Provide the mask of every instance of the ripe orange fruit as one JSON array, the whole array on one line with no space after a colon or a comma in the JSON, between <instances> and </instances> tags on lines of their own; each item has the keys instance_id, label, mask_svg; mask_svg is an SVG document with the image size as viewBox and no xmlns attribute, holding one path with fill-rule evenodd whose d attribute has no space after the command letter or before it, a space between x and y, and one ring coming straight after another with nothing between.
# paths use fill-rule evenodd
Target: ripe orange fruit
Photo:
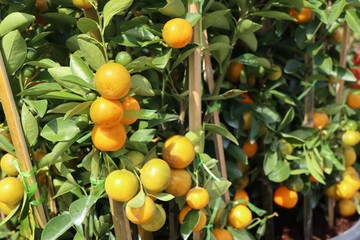
<instances>
[{"instance_id":1,"label":"ripe orange fruit","mask_svg":"<svg viewBox=\"0 0 360 240\"><path fill-rule=\"evenodd\" d=\"M139 225L145 230L149 232L153 232L157 231L162 228L166 221L166 213L162 206L158 204L155 204L156 208L156 212L155 215L152 220L147 223Z\"/></svg>"},{"instance_id":2,"label":"ripe orange fruit","mask_svg":"<svg viewBox=\"0 0 360 240\"><path fill-rule=\"evenodd\" d=\"M192 180L190 175L188 171L184 169L171 169L171 174L170 183L166 189L165 190L166 192L171 194L177 197L185 195L190 189L192 184Z\"/></svg>"},{"instance_id":3,"label":"ripe orange fruit","mask_svg":"<svg viewBox=\"0 0 360 240\"><path fill-rule=\"evenodd\" d=\"M121 170L116 170L112 172L106 177L105 182L105 190L109 197L117 201L125 202L128 201L133 198L138 191L139 187L139 182L135 174L127 170L123 169Z\"/></svg>"},{"instance_id":4,"label":"ripe orange fruit","mask_svg":"<svg viewBox=\"0 0 360 240\"><path fill-rule=\"evenodd\" d=\"M17 206L17 204L13 205L10 205L0 202L0 210L3 214L4 212L4 215L9 215Z\"/></svg>"},{"instance_id":5,"label":"ripe orange fruit","mask_svg":"<svg viewBox=\"0 0 360 240\"><path fill-rule=\"evenodd\" d=\"M252 117L250 112L249 111L245 111L243 114L243 118L244 122L243 127L244 130L250 130L251 126L251 121Z\"/></svg>"},{"instance_id":6,"label":"ripe orange fruit","mask_svg":"<svg viewBox=\"0 0 360 240\"><path fill-rule=\"evenodd\" d=\"M343 176L343 180L348 182L349 183L353 186L354 189L355 187L355 191L358 191L360 188L360 179L358 175L354 175L347 172L345 172Z\"/></svg>"},{"instance_id":7,"label":"ripe orange fruit","mask_svg":"<svg viewBox=\"0 0 360 240\"><path fill-rule=\"evenodd\" d=\"M243 98L239 101L243 103L253 104L254 102L253 100L248 93L242 93L244 94L240 94L240 97Z\"/></svg>"},{"instance_id":8,"label":"ripe orange fruit","mask_svg":"<svg viewBox=\"0 0 360 240\"><path fill-rule=\"evenodd\" d=\"M354 177L357 177L358 179L359 175L356 169L352 166L348 166L347 168L346 166L345 173L346 174L348 174Z\"/></svg>"},{"instance_id":9,"label":"ripe orange fruit","mask_svg":"<svg viewBox=\"0 0 360 240\"><path fill-rule=\"evenodd\" d=\"M343 153L345 161L345 166L347 167L352 165L356 162L357 156L357 154L354 148L350 146L347 146L343 147Z\"/></svg>"},{"instance_id":10,"label":"ripe orange fruit","mask_svg":"<svg viewBox=\"0 0 360 240\"><path fill-rule=\"evenodd\" d=\"M289 14L294 17L297 21L298 24L301 24L309 22L312 20L313 16L312 10L308 8L302 8L300 12L299 12L293 8L290 8L289 10Z\"/></svg>"},{"instance_id":11,"label":"ripe orange fruit","mask_svg":"<svg viewBox=\"0 0 360 240\"><path fill-rule=\"evenodd\" d=\"M96 125L94 127L92 131L92 141L96 148L102 151L116 151L122 148L126 142L127 137L125 127L120 123L110 127L103 127Z\"/></svg>"},{"instance_id":12,"label":"ripe orange fruit","mask_svg":"<svg viewBox=\"0 0 360 240\"><path fill-rule=\"evenodd\" d=\"M341 180L340 182L336 184L336 194L339 198L344 199L348 199L352 198L355 194L357 190L349 181Z\"/></svg>"},{"instance_id":13,"label":"ripe orange fruit","mask_svg":"<svg viewBox=\"0 0 360 240\"><path fill-rule=\"evenodd\" d=\"M90 111L90 117L94 124L105 127L110 127L115 125L119 123L122 119L124 111L123 106L118 100L114 99L108 99L103 97L99 97L91 104Z\"/></svg>"},{"instance_id":14,"label":"ripe orange fruit","mask_svg":"<svg viewBox=\"0 0 360 240\"><path fill-rule=\"evenodd\" d=\"M356 208L355 204L352 200L348 199L343 199L338 202L338 210L340 215L344 217L349 217L355 214L356 212Z\"/></svg>"},{"instance_id":15,"label":"ripe orange fruit","mask_svg":"<svg viewBox=\"0 0 360 240\"><path fill-rule=\"evenodd\" d=\"M227 73L227 77L228 81L235 84L240 82L240 78L241 72L243 68L243 64L234 61L229 64L229 65Z\"/></svg>"},{"instance_id":16,"label":"ripe orange fruit","mask_svg":"<svg viewBox=\"0 0 360 240\"><path fill-rule=\"evenodd\" d=\"M128 93L131 87L131 77L128 71L125 67L120 64L116 63L106 63L99 67L94 77L94 82L96 90L104 97L110 99L117 99L125 97Z\"/></svg>"},{"instance_id":17,"label":"ripe orange fruit","mask_svg":"<svg viewBox=\"0 0 360 240\"><path fill-rule=\"evenodd\" d=\"M205 212L202 210L198 210L200 214L200 217L198 222L193 229L193 232L198 232L202 230L205 227L207 219ZM192 209L191 207L186 205L181 210L179 214L179 222L182 224L186 216Z\"/></svg>"},{"instance_id":18,"label":"ripe orange fruit","mask_svg":"<svg viewBox=\"0 0 360 240\"><path fill-rule=\"evenodd\" d=\"M144 203L141 207L137 208L131 207L126 206L125 210L127 218L133 223L136 224L143 224L147 223L152 220L155 216L156 212L156 207L154 201L148 196L146 196L145 199Z\"/></svg>"},{"instance_id":19,"label":"ripe orange fruit","mask_svg":"<svg viewBox=\"0 0 360 240\"><path fill-rule=\"evenodd\" d=\"M213 230L213 234L216 240L233 240L233 237L231 233L227 230L223 228L214 228Z\"/></svg>"},{"instance_id":20,"label":"ripe orange fruit","mask_svg":"<svg viewBox=\"0 0 360 240\"><path fill-rule=\"evenodd\" d=\"M229 211L228 216L228 224L232 227L237 229L241 229L245 228L251 223L252 219L252 214L248 207L240 204L235 206Z\"/></svg>"},{"instance_id":21,"label":"ripe orange fruit","mask_svg":"<svg viewBox=\"0 0 360 240\"><path fill-rule=\"evenodd\" d=\"M233 201L244 200L246 201L242 203L239 203L246 206L250 199L249 200L249 196L247 192L241 188L237 188L235 192L234 199Z\"/></svg>"},{"instance_id":22,"label":"ripe orange fruit","mask_svg":"<svg viewBox=\"0 0 360 240\"><path fill-rule=\"evenodd\" d=\"M329 117L327 113L323 112L315 112L313 116L313 124L314 128L323 129L329 122Z\"/></svg>"},{"instance_id":23,"label":"ripe orange fruit","mask_svg":"<svg viewBox=\"0 0 360 240\"><path fill-rule=\"evenodd\" d=\"M135 122L138 118L138 116L137 115L140 109L140 106L137 100L134 98L130 96L128 97L127 97L123 100L121 102L124 111L124 115L121 121L121 123L125 125L129 125Z\"/></svg>"},{"instance_id":24,"label":"ripe orange fruit","mask_svg":"<svg viewBox=\"0 0 360 240\"><path fill-rule=\"evenodd\" d=\"M180 18L175 18L166 22L163 28L162 32L162 36L164 40L167 45L173 48L182 48L189 44L192 39L193 33L193 29L189 22L187 20Z\"/></svg>"},{"instance_id":25,"label":"ripe orange fruit","mask_svg":"<svg viewBox=\"0 0 360 240\"><path fill-rule=\"evenodd\" d=\"M164 160L157 158L153 158L145 163L142 168L140 174L140 178L143 185L146 189L154 193L157 193L162 191L165 190L170 183L171 175L171 170L169 166Z\"/></svg>"},{"instance_id":26,"label":"ripe orange fruit","mask_svg":"<svg viewBox=\"0 0 360 240\"><path fill-rule=\"evenodd\" d=\"M170 167L179 169L187 167L193 160L195 156L195 152L194 147L191 141L184 136L178 135L174 135L166 140L162 148L162 155L164 159L170 166Z\"/></svg>"},{"instance_id":27,"label":"ripe orange fruit","mask_svg":"<svg viewBox=\"0 0 360 240\"><path fill-rule=\"evenodd\" d=\"M360 136L358 131L348 130L344 132L342 136L342 141L345 145L352 146L356 145L360 140Z\"/></svg>"},{"instance_id":28,"label":"ripe orange fruit","mask_svg":"<svg viewBox=\"0 0 360 240\"><path fill-rule=\"evenodd\" d=\"M356 109L354 108L359 108L360 106L360 95L355 93L349 93L347 97L346 104L351 108Z\"/></svg>"},{"instance_id":29,"label":"ripe orange fruit","mask_svg":"<svg viewBox=\"0 0 360 240\"><path fill-rule=\"evenodd\" d=\"M0 202L4 203L8 205L15 205L19 203L23 198L24 192L24 188L23 184L18 178L12 177L4 177L0 182Z\"/></svg>"},{"instance_id":30,"label":"ripe orange fruit","mask_svg":"<svg viewBox=\"0 0 360 240\"><path fill-rule=\"evenodd\" d=\"M19 173L15 167L14 162L15 161L17 161L17 158L11 154L9 153L7 153L3 155L0 161L1 170L5 173L10 176L17 176Z\"/></svg>"},{"instance_id":31,"label":"ripe orange fruit","mask_svg":"<svg viewBox=\"0 0 360 240\"><path fill-rule=\"evenodd\" d=\"M192 209L196 209L198 210L204 208L209 202L209 196L208 192L205 188L199 187L194 187L187 192L186 197L186 201L187 205L191 207Z\"/></svg>"},{"instance_id":32,"label":"ripe orange fruit","mask_svg":"<svg viewBox=\"0 0 360 240\"><path fill-rule=\"evenodd\" d=\"M242 149L245 153L248 158L254 157L257 152L258 146L256 142L254 141L252 144L250 141L246 141L243 146Z\"/></svg>"},{"instance_id":33,"label":"ripe orange fruit","mask_svg":"<svg viewBox=\"0 0 360 240\"><path fill-rule=\"evenodd\" d=\"M74 6L78 8L85 9L89 9L93 7L89 1L87 0L72 0Z\"/></svg>"},{"instance_id":34,"label":"ripe orange fruit","mask_svg":"<svg viewBox=\"0 0 360 240\"><path fill-rule=\"evenodd\" d=\"M277 188L274 193L274 202L279 206L284 208L288 208L288 209L292 208L297 204L298 200L298 193L295 191L290 190L286 187L282 185Z\"/></svg>"}]
</instances>

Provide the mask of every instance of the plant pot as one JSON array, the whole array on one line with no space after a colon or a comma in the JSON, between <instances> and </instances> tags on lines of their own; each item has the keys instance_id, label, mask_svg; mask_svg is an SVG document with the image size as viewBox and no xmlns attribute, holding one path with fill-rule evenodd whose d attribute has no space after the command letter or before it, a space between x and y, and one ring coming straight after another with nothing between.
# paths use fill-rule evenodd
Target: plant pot
<instances>
[{"instance_id":1,"label":"plant pot","mask_svg":"<svg viewBox=\"0 0 360 240\"><path fill-rule=\"evenodd\" d=\"M333 238L330 239L334 240L356 240L360 239L360 221L357 222L357 223L347 230L341 234Z\"/></svg>"}]
</instances>

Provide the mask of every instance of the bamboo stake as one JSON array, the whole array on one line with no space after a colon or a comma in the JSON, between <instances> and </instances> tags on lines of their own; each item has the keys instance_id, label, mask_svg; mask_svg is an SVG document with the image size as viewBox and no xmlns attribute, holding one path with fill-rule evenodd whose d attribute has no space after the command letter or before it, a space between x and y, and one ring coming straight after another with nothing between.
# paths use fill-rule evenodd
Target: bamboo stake
<instances>
[{"instance_id":1,"label":"bamboo stake","mask_svg":"<svg viewBox=\"0 0 360 240\"><path fill-rule=\"evenodd\" d=\"M130 224L125 214L122 201L121 203L110 198L109 199L111 212L114 226L116 240L132 240L132 238Z\"/></svg>"},{"instance_id":2,"label":"bamboo stake","mask_svg":"<svg viewBox=\"0 0 360 240\"><path fill-rule=\"evenodd\" d=\"M227 179L227 175L225 157L224 148L222 138L222 136L218 134L213 135L215 146L216 156L219 161L220 168L221 174L223 178ZM205 51L204 53L204 57L206 77L210 93L214 93L215 88L213 70L211 63L211 60L209 51ZM213 123L217 125L220 125L219 111L215 111L213 114ZM203 30L203 39L204 47L205 49L208 45L208 39L207 30ZM230 201L229 191L227 190L224 195L225 201L225 203L229 203Z\"/></svg>"},{"instance_id":3,"label":"bamboo stake","mask_svg":"<svg viewBox=\"0 0 360 240\"><path fill-rule=\"evenodd\" d=\"M14 99L12 91L7 74L2 54L0 54L0 95L1 101L5 115L9 128L19 165L21 172L28 172L32 169L32 165L26 142L20 121L19 115ZM42 204L37 206L33 206L33 209L36 221L40 228L44 228L47 222L47 217L44 205ZM35 176L31 176L26 179L29 185L37 184ZM40 194L39 190L37 187L35 194L35 199L40 199Z\"/></svg>"},{"instance_id":4,"label":"bamboo stake","mask_svg":"<svg viewBox=\"0 0 360 240\"><path fill-rule=\"evenodd\" d=\"M201 129L202 125L202 121L201 114L202 110L201 103L201 51L198 47L189 57L189 130L193 131ZM200 30L199 21L194 25L193 30L194 34L193 39L193 43L200 43ZM191 3L187 6L190 13L195 13L200 14L200 2ZM200 240L202 235L198 232L193 233L193 240Z\"/></svg>"}]
</instances>

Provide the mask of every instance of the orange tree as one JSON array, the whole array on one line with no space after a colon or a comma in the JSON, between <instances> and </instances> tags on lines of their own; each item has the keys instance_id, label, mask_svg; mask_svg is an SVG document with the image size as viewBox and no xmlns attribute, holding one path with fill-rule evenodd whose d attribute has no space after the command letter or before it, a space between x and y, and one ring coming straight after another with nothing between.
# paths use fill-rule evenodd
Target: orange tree
<instances>
[{"instance_id":1,"label":"orange tree","mask_svg":"<svg viewBox=\"0 0 360 240\"><path fill-rule=\"evenodd\" d=\"M18 3L6 2L1 8L0 38L5 65L18 108L33 167L24 172L14 163L24 184L25 198L12 202L0 201L8 204L1 211L7 215L4 222L11 220L10 234L28 238L41 235L43 239L70 238L114 238L129 239L139 233L144 240L153 232L155 237L188 239L193 233L193 239L217 237L219 229L227 231L236 239L260 238L271 225L266 225L268 219L274 216L271 199L263 197L265 211L255 206L261 206L260 185L265 194L283 184L286 188L278 199L286 199L285 193L291 192L291 206L299 204L297 192L305 195L311 189L319 199L325 187L336 184L337 193L347 199L351 194L344 190L345 182L357 183L356 172L345 171L344 146L358 143L356 89L343 91L342 80L354 81L359 63L355 54L354 61L346 61L346 53L340 51L340 41L349 46L348 37L339 40L339 30L359 32L358 3L342 1L253 1L173 1L37 0ZM203 88L195 90L201 97L202 121L199 128L190 129L193 120L188 114L193 93L189 88L191 81L201 81ZM2 115L4 133L0 137L0 147L6 152L16 155L6 132L7 122ZM45 205L47 225L42 226L29 207ZM198 65L187 58L195 53L204 61ZM26 179L35 176L38 181L37 185L26 185ZM240 189L249 197L233 198ZM192 72L200 73L200 80L191 76ZM323 115L318 120L312 108ZM227 171L217 165L223 166L226 158ZM312 184L309 179L310 175L318 183ZM212 137L216 134L221 135L220 141ZM197 11L189 10L193 5L198 6ZM225 150L225 159L220 153Z\"/></svg>"}]
</instances>

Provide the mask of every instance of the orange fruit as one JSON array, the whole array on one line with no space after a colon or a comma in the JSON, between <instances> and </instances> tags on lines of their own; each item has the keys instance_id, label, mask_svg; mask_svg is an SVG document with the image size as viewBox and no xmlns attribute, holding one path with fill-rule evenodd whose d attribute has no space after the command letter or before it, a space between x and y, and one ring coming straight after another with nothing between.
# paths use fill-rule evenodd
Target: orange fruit
<instances>
[{"instance_id":1,"label":"orange fruit","mask_svg":"<svg viewBox=\"0 0 360 240\"><path fill-rule=\"evenodd\" d=\"M74 6L78 8L85 9L89 9L93 7L89 1L87 0L72 0Z\"/></svg>"},{"instance_id":2,"label":"orange fruit","mask_svg":"<svg viewBox=\"0 0 360 240\"><path fill-rule=\"evenodd\" d=\"M351 108L356 109L354 108L359 108L360 106L360 95L355 93L349 93L346 100L346 104Z\"/></svg>"},{"instance_id":3,"label":"orange fruit","mask_svg":"<svg viewBox=\"0 0 360 240\"><path fill-rule=\"evenodd\" d=\"M254 102L253 100L248 93L242 93L244 94L240 94L241 99L240 102L244 103L253 104Z\"/></svg>"},{"instance_id":4,"label":"orange fruit","mask_svg":"<svg viewBox=\"0 0 360 240\"><path fill-rule=\"evenodd\" d=\"M166 140L162 148L162 155L164 159L170 166L170 167L179 169L184 168L191 164L195 156L195 152L194 147L191 141L184 136L178 135L174 135Z\"/></svg>"},{"instance_id":5,"label":"orange fruit","mask_svg":"<svg viewBox=\"0 0 360 240\"><path fill-rule=\"evenodd\" d=\"M223 228L214 228L213 230L213 234L216 240L233 240L233 237L231 233L227 230Z\"/></svg>"},{"instance_id":6,"label":"orange fruit","mask_svg":"<svg viewBox=\"0 0 360 240\"><path fill-rule=\"evenodd\" d=\"M354 177L357 177L358 179L359 175L356 169L352 166L347 166L345 170L345 174L348 174Z\"/></svg>"},{"instance_id":7,"label":"orange fruit","mask_svg":"<svg viewBox=\"0 0 360 240\"><path fill-rule=\"evenodd\" d=\"M344 132L342 136L342 141L345 145L352 146L357 145L360 140L360 136L358 131L350 130L348 130Z\"/></svg>"},{"instance_id":8,"label":"orange fruit","mask_svg":"<svg viewBox=\"0 0 360 240\"><path fill-rule=\"evenodd\" d=\"M205 227L207 219L205 212L202 210L198 210L200 214L199 220L198 222L193 229L193 232L198 232L202 230ZM179 222L182 224L186 216L192 209L191 207L186 205L181 210L179 214Z\"/></svg>"},{"instance_id":9,"label":"orange fruit","mask_svg":"<svg viewBox=\"0 0 360 240\"><path fill-rule=\"evenodd\" d=\"M348 199L343 199L338 202L338 210L340 215L344 217L349 217L355 214L356 212L356 208L355 204L352 200Z\"/></svg>"},{"instance_id":10,"label":"orange fruit","mask_svg":"<svg viewBox=\"0 0 360 240\"><path fill-rule=\"evenodd\" d=\"M249 111L245 111L243 114L243 118L244 122L243 127L244 130L250 130L251 126L251 121L252 117L250 112Z\"/></svg>"},{"instance_id":11,"label":"orange fruit","mask_svg":"<svg viewBox=\"0 0 360 240\"><path fill-rule=\"evenodd\" d=\"M314 128L323 129L329 122L329 116L324 112L315 112L313 116L313 124Z\"/></svg>"},{"instance_id":12,"label":"orange fruit","mask_svg":"<svg viewBox=\"0 0 360 240\"><path fill-rule=\"evenodd\" d=\"M293 8L290 8L289 10L289 14L294 17L297 21L298 24L301 24L309 22L312 20L313 16L312 10L308 8L302 8L300 12L299 12Z\"/></svg>"},{"instance_id":13,"label":"orange fruit","mask_svg":"<svg viewBox=\"0 0 360 240\"><path fill-rule=\"evenodd\" d=\"M17 169L15 168L14 161L17 161L17 158L11 154L9 153L7 153L3 155L0 161L1 170L5 173L10 176L17 176L19 173Z\"/></svg>"},{"instance_id":14,"label":"orange fruit","mask_svg":"<svg viewBox=\"0 0 360 240\"><path fill-rule=\"evenodd\" d=\"M4 203L8 205L15 205L19 203L23 198L24 192L24 188L23 184L18 178L12 177L4 177L0 182L0 202Z\"/></svg>"},{"instance_id":15,"label":"orange fruit","mask_svg":"<svg viewBox=\"0 0 360 240\"><path fill-rule=\"evenodd\" d=\"M153 158L145 163L142 168L140 174L140 178L142 183L145 188L153 193L158 193L166 189L170 183L171 177L171 170L169 166L164 160L157 158Z\"/></svg>"},{"instance_id":16,"label":"orange fruit","mask_svg":"<svg viewBox=\"0 0 360 240\"><path fill-rule=\"evenodd\" d=\"M339 198L344 199L348 199L352 198L355 194L357 190L349 181L341 180L340 182L336 184L336 194Z\"/></svg>"},{"instance_id":17,"label":"orange fruit","mask_svg":"<svg viewBox=\"0 0 360 240\"><path fill-rule=\"evenodd\" d=\"M336 185L338 184L334 184L330 186L325 189L325 195L330 198L338 199L338 196L336 194Z\"/></svg>"},{"instance_id":18,"label":"orange fruit","mask_svg":"<svg viewBox=\"0 0 360 240\"><path fill-rule=\"evenodd\" d=\"M186 197L186 201L187 205L191 207L192 209L196 209L198 210L204 208L209 202L209 196L208 192L205 188L199 187L194 187L187 192Z\"/></svg>"},{"instance_id":19,"label":"orange fruit","mask_svg":"<svg viewBox=\"0 0 360 240\"><path fill-rule=\"evenodd\" d=\"M156 207L154 202L149 196L145 196L145 200L143 205L139 208L131 207L126 206L125 211L126 215L129 220L130 221L135 224L143 224L147 223L152 220L155 216L156 212Z\"/></svg>"},{"instance_id":20,"label":"orange fruit","mask_svg":"<svg viewBox=\"0 0 360 240\"><path fill-rule=\"evenodd\" d=\"M103 97L99 97L91 104L90 111L90 117L91 119L96 125L106 127L110 127L115 125L119 123L122 119L124 112L123 105L118 100L114 99L108 99Z\"/></svg>"},{"instance_id":21,"label":"orange fruit","mask_svg":"<svg viewBox=\"0 0 360 240\"><path fill-rule=\"evenodd\" d=\"M229 64L229 65L227 73L227 77L228 81L235 84L240 82L240 78L241 72L243 68L243 64L234 61Z\"/></svg>"},{"instance_id":22,"label":"orange fruit","mask_svg":"<svg viewBox=\"0 0 360 240\"><path fill-rule=\"evenodd\" d=\"M9 215L17 206L17 204L13 205L10 205L0 202L0 210L3 214L4 212L4 215Z\"/></svg>"},{"instance_id":23,"label":"orange fruit","mask_svg":"<svg viewBox=\"0 0 360 240\"><path fill-rule=\"evenodd\" d=\"M122 148L126 142L127 138L126 131L123 125L119 123L111 127L103 127L96 125L94 127L92 131L92 141L96 148L102 151L116 151Z\"/></svg>"},{"instance_id":24,"label":"orange fruit","mask_svg":"<svg viewBox=\"0 0 360 240\"><path fill-rule=\"evenodd\" d=\"M187 20L180 18L175 18L166 22L163 28L162 32L162 36L164 40L167 45L173 48L182 48L189 44L192 39L193 33L193 29L189 22Z\"/></svg>"},{"instance_id":25,"label":"orange fruit","mask_svg":"<svg viewBox=\"0 0 360 240\"><path fill-rule=\"evenodd\" d=\"M243 146L242 149L245 153L248 158L254 157L257 152L258 146L256 142L254 141L252 144L250 141L246 141Z\"/></svg>"},{"instance_id":26,"label":"orange fruit","mask_svg":"<svg viewBox=\"0 0 360 240\"><path fill-rule=\"evenodd\" d=\"M120 64L116 63L106 63L99 67L94 77L94 84L97 91L104 97L110 99L119 99L125 97L128 93L131 87L131 77L128 71L125 67Z\"/></svg>"},{"instance_id":27,"label":"orange fruit","mask_svg":"<svg viewBox=\"0 0 360 240\"><path fill-rule=\"evenodd\" d=\"M249 196L247 192L241 188L237 188L235 192L234 198L233 201L244 200L245 202L239 204L245 205L246 206L249 201Z\"/></svg>"},{"instance_id":28,"label":"orange fruit","mask_svg":"<svg viewBox=\"0 0 360 240\"><path fill-rule=\"evenodd\" d=\"M245 228L251 223L252 219L252 214L248 207L240 204L235 206L229 211L228 216L228 224L232 227L237 229L241 229Z\"/></svg>"},{"instance_id":29,"label":"orange fruit","mask_svg":"<svg viewBox=\"0 0 360 240\"><path fill-rule=\"evenodd\" d=\"M138 118L137 114L139 113L140 107L140 106L137 100L134 98L130 96L122 100L121 103L123 107L124 113L123 117L121 121L122 124L127 125L133 124Z\"/></svg>"},{"instance_id":30,"label":"orange fruit","mask_svg":"<svg viewBox=\"0 0 360 240\"><path fill-rule=\"evenodd\" d=\"M272 64L271 69L267 75L267 79L271 81L275 81L279 79L282 75L282 68L278 65L273 65Z\"/></svg>"},{"instance_id":31,"label":"orange fruit","mask_svg":"<svg viewBox=\"0 0 360 240\"><path fill-rule=\"evenodd\" d=\"M356 162L357 156L357 154L354 148L350 146L347 146L343 147L343 153L345 161L345 166L347 167L352 165Z\"/></svg>"},{"instance_id":32,"label":"orange fruit","mask_svg":"<svg viewBox=\"0 0 360 240\"><path fill-rule=\"evenodd\" d=\"M117 201L125 202L128 201L133 198L138 191L139 187L139 182L135 174L127 170L123 169L121 170L116 170L112 172L106 177L105 182L105 190L109 197Z\"/></svg>"},{"instance_id":33,"label":"orange fruit","mask_svg":"<svg viewBox=\"0 0 360 240\"><path fill-rule=\"evenodd\" d=\"M188 171L184 169L171 169L171 172L170 183L166 189L165 190L166 192L171 194L177 197L185 195L190 189L192 184L192 180L190 175Z\"/></svg>"},{"instance_id":34,"label":"orange fruit","mask_svg":"<svg viewBox=\"0 0 360 240\"><path fill-rule=\"evenodd\" d=\"M155 215L152 220L147 223L139 225L145 230L149 232L153 232L157 231L162 228L166 221L166 213L164 209L161 205L155 203L156 211Z\"/></svg>"},{"instance_id":35,"label":"orange fruit","mask_svg":"<svg viewBox=\"0 0 360 240\"><path fill-rule=\"evenodd\" d=\"M274 201L278 206L289 209L295 207L298 201L298 193L295 191L290 190L286 187L282 185L283 186L279 186L274 192L274 196L273 197Z\"/></svg>"},{"instance_id":36,"label":"orange fruit","mask_svg":"<svg viewBox=\"0 0 360 240\"><path fill-rule=\"evenodd\" d=\"M353 175L347 172L345 172L343 176L343 180L348 182L355 188L355 192L356 191L360 189L360 179L358 175Z\"/></svg>"}]
</instances>

